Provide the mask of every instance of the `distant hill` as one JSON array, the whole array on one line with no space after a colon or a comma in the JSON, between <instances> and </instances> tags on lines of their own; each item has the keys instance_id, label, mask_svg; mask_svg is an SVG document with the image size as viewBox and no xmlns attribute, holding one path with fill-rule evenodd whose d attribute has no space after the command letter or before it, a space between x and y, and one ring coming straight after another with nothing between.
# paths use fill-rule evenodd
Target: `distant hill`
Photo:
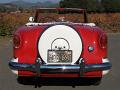
<instances>
[{"instance_id":1,"label":"distant hill","mask_svg":"<svg viewBox=\"0 0 120 90\"><path fill-rule=\"evenodd\" d=\"M16 0L18 1L14 1L7 3L0 4L0 12L12 12L17 11L21 9L23 10L26 9L32 9L39 8L44 7L42 8L47 7L59 7L59 3L56 1L55 3L54 0L49 1L51 0L43 0L45 1L42 0L39 2L34 3L21 0Z\"/></svg>"},{"instance_id":2,"label":"distant hill","mask_svg":"<svg viewBox=\"0 0 120 90\"><path fill-rule=\"evenodd\" d=\"M40 2L44 2L49 1L53 3L57 3L62 0L39 0Z\"/></svg>"},{"instance_id":3,"label":"distant hill","mask_svg":"<svg viewBox=\"0 0 120 90\"><path fill-rule=\"evenodd\" d=\"M32 3L21 0L16 1L8 2L10 3L17 6L17 7L28 8L32 6L34 4Z\"/></svg>"},{"instance_id":4,"label":"distant hill","mask_svg":"<svg viewBox=\"0 0 120 90\"><path fill-rule=\"evenodd\" d=\"M59 4L58 3L54 3L49 1L44 1L46 2L38 2L33 4L32 7L35 7L33 8L38 7L40 8L41 7L59 7Z\"/></svg>"},{"instance_id":5,"label":"distant hill","mask_svg":"<svg viewBox=\"0 0 120 90\"><path fill-rule=\"evenodd\" d=\"M33 2L28 2L21 0L17 0L19 1L15 1L9 2L12 4L22 8L26 8L37 7L58 7L59 6L58 2L53 2L54 0L49 1L45 0L43 3L43 0L41 2L31 3Z\"/></svg>"},{"instance_id":6,"label":"distant hill","mask_svg":"<svg viewBox=\"0 0 120 90\"><path fill-rule=\"evenodd\" d=\"M5 4L0 4L0 12L13 12L18 10L18 7L16 5L9 3Z\"/></svg>"}]
</instances>

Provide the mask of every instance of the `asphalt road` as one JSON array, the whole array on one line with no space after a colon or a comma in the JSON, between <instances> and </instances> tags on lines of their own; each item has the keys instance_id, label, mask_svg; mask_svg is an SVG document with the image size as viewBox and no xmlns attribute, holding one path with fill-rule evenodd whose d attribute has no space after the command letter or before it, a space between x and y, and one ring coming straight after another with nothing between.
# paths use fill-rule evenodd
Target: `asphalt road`
<instances>
[{"instance_id":1,"label":"asphalt road","mask_svg":"<svg viewBox=\"0 0 120 90\"><path fill-rule=\"evenodd\" d=\"M0 90L35 90L33 89L37 90L41 90L39 89L44 90L73 90L71 89L78 90L120 90L120 69L119 71L120 67L120 34L108 34L109 38L108 47L108 56L111 61L112 65L112 69L110 73L104 77L103 76L102 82L99 86L95 86L91 85L92 86L88 86L80 85L75 87L77 88L72 88L72 86L66 85L64 85L64 86L60 84L61 85L52 84L54 85L43 85L42 87L38 88L34 88L34 85L23 85L18 83L16 79L17 79L17 76L13 74L10 70L8 66L8 61L11 59L12 55L12 42L10 38L0 38ZM69 82L67 83L72 83L70 82Z\"/></svg>"}]
</instances>

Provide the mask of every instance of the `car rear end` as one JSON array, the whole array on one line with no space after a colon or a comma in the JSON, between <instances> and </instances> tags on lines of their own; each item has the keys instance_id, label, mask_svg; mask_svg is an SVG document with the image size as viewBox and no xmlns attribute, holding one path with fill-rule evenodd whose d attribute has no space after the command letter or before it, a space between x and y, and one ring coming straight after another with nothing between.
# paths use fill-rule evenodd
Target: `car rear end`
<instances>
[{"instance_id":1,"label":"car rear end","mask_svg":"<svg viewBox=\"0 0 120 90\"><path fill-rule=\"evenodd\" d=\"M94 77L101 77L106 74L107 74L109 70L111 67L111 65L107 57L107 35L97 27L84 26L71 24L70 25L66 24L58 24L56 25L46 25L27 27L23 27L21 28L15 33L13 43L14 41L14 57L9 63L10 68L14 71L13 72L19 76L36 77L36 76L43 77Z\"/></svg>"}]
</instances>

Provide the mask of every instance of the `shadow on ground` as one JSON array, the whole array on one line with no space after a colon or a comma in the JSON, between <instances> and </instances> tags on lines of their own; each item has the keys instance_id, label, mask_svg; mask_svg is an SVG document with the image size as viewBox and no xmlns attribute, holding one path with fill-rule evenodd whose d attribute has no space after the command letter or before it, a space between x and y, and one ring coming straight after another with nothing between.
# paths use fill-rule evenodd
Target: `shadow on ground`
<instances>
[{"instance_id":1,"label":"shadow on ground","mask_svg":"<svg viewBox=\"0 0 120 90\"><path fill-rule=\"evenodd\" d=\"M37 87L46 86L74 86L72 87L77 86L86 86L95 85L99 85L100 83L101 78L41 78L35 77L37 78L29 77L25 78L27 77L21 77L17 78L17 80L19 84L28 85L35 85L35 87L39 86Z\"/></svg>"}]
</instances>

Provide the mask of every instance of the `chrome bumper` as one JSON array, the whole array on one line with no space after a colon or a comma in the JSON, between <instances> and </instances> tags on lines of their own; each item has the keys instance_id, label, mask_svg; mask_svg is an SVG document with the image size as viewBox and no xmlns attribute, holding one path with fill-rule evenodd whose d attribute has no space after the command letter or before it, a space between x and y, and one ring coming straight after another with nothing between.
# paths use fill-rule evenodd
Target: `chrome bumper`
<instances>
[{"instance_id":1,"label":"chrome bumper","mask_svg":"<svg viewBox=\"0 0 120 90\"><path fill-rule=\"evenodd\" d=\"M38 64L23 64L15 62L9 62L9 67L13 70L25 71L29 71L40 74L43 73L41 74L46 74L61 73L65 73L63 74L68 73L77 73L79 74L80 72L80 75L84 75L85 72L98 71L109 70L111 67L112 66L109 62L100 64L96 64L84 65L85 64L79 65L44 65L40 64L42 65Z\"/></svg>"}]
</instances>

